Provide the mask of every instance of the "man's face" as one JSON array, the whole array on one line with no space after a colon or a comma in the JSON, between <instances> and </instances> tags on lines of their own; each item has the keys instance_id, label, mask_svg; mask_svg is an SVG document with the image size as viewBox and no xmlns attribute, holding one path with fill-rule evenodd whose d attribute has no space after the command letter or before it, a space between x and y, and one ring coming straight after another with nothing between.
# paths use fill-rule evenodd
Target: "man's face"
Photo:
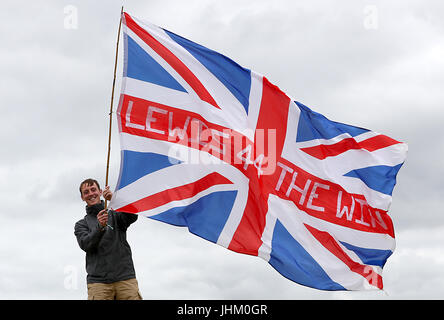
<instances>
[{"instance_id":1,"label":"man's face","mask_svg":"<svg viewBox=\"0 0 444 320\"><path fill-rule=\"evenodd\" d=\"M86 202L88 206L91 206L100 203L101 199L100 198L102 194L102 189L101 191L95 183L91 184L93 185L89 185L86 183L81 186L81 196L82 200Z\"/></svg>"}]
</instances>

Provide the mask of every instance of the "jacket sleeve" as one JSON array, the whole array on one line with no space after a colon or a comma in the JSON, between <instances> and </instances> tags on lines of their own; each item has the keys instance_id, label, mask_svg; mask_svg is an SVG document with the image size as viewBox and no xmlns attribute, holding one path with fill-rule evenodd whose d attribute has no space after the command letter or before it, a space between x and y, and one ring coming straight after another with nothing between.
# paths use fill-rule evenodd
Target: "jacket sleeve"
<instances>
[{"instance_id":1,"label":"jacket sleeve","mask_svg":"<svg viewBox=\"0 0 444 320\"><path fill-rule=\"evenodd\" d=\"M96 249L102 237L105 232L100 230L101 229L98 223L95 229L89 230L88 226L85 220L80 220L75 224L74 233L77 239L78 245L79 243L80 248L86 252L92 251Z\"/></svg>"},{"instance_id":2,"label":"jacket sleeve","mask_svg":"<svg viewBox=\"0 0 444 320\"><path fill-rule=\"evenodd\" d=\"M134 222L138 219L138 215L136 214L121 212L113 212L116 218L118 226L120 229L125 230Z\"/></svg>"}]
</instances>

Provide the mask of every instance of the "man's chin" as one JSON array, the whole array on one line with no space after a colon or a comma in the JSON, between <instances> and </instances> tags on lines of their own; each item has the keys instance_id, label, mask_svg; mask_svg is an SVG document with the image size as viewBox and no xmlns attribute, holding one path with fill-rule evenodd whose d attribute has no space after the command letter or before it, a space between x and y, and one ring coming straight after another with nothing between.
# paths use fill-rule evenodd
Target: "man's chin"
<instances>
[{"instance_id":1,"label":"man's chin","mask_svg":"<svg viewBox=\"0 0 444 320\"><path fill-rule=\"evenodd\" d=\"M93 206L98 204L102 201L99 200L98 201L88 202L87 203L88 206Z\"/></svg>"}]
</instances>

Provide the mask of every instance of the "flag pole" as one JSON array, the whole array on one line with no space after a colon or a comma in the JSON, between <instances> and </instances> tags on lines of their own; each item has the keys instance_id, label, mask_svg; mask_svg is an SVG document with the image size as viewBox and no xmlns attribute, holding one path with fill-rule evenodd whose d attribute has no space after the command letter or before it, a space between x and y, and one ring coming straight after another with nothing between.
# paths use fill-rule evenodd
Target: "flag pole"
<instances>
[{"instance_id":1,"label":"flag pole","mask_svg":"<svg viewBox=\"0 0 444 320\"><path fill-rule=\"evenodd\" d=\"M108 145L107 162L106 169L106 173L105 186L109 185L108 184L109 171L110 155L111 144L112 122L113 105L114 95L115 83L116 77L116 73L118 57L118 51L120 35L120 31L121 27L123 10L123 5L121 8L120 19L119 23L117 41L116 46L115 61L114 68L114 72L112 88L111 99L109 117L109 126ZM107 201L105 198L105 210L107 207Z\"/></svg>"}]
</instances>

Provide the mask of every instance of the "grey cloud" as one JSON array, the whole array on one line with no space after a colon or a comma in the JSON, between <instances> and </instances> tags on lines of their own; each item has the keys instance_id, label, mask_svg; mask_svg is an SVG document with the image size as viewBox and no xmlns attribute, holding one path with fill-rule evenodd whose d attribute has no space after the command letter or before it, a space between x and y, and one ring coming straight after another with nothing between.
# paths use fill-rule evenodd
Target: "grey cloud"
<instances>
[{"instance_id":1,"label":"grey cloud","mask_svg":"<svg viewBox=\"0 0 444 320\"><path fill-rule=\"evenodd\" d=\"M366 1L349 1L339 6L327 1L296 2L292 1L218 2L169 0L161 3L124 3L127 11L227 55L243 65L263 74L292 97L333 120L369 128L410 144L408 157L399 174L390 211L397 237L397 249L384 268L384 280L389 296L378 293L333 293L302 287L282 277L261 259L234 253L190 234L184 229L141 218L128 234L132 247L139 280L144 298L211 299L338 299L443 298L442 250L439 246L444 219L441 213L444 145L440 141L444 116L442 109L442 86L444 70L443 4L435 1L373 1L378 11L378 29L364 29ZM3 49L0 53L2 111L0 169L2 209L2 242L9 245L0 247L0 257L9 263L0 265L0 298L27 299L86 299L84 254L77 246L73 232L74 223L84 215L84 205L78 197L78 183L85 177L97 177L104 185L109 104L120 1L95 2L77 1L74 5L78 10L78 30L64 30L64 7L73 3L54 1L30 3L6 1L0 14ZM114 117L110 186L117 182L120 158L116 121ZM66 270L75 270L76 288L67 288L64 283L68 276ZM120 55L115 103L118 99L122 60Z\"/></svg>"}]
</instances>

